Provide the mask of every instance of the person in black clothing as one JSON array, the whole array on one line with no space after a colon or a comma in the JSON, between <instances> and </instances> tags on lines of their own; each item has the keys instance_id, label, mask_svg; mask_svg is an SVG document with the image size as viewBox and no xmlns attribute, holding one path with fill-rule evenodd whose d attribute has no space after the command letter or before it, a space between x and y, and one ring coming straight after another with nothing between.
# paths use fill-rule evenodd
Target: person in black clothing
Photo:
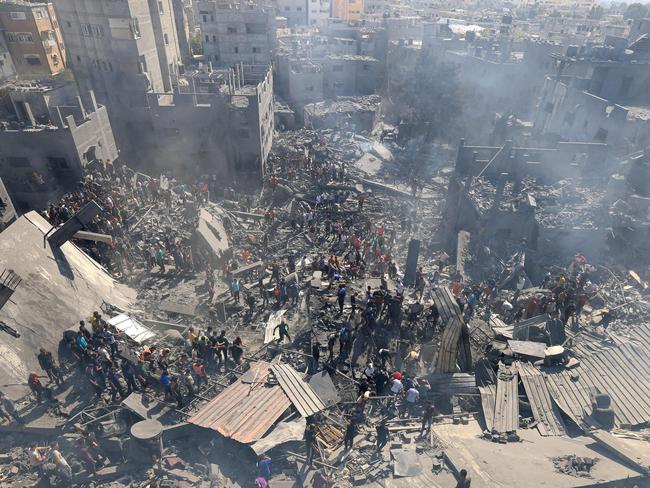
<instances>
[{"instance_id":1,"label":"person in black clothing","mask_svg":"<svg viewBox=\"0 0 650 488\"><path fill-rule=\"evenodd\" d=\"M424 431L429 432L431 429L431 427L435 410L433 403L429 402L426 407L423 413L422 417L422 421L420 435L424 435Z\"/></svg>"},{"instance_id":2,"label":"person in black clothing","mask_svg":"<svg viewBox=\"0 0 650 488\"><path fill-rule=\"evenodd\" d=\"M386 419L382 419L380 423L376 428L377 436L377 452L380 453L383 448L387 443L389 439L389 431L386 423Z\"/></svg>"},{"instance_id":3,"label":"person in black clothing","mask_svg":"<svg viewBox=\"0 0 650 488\"><path fill-rule=\"evenodd\" d=\"M329 356L328 355L328 360L329 362L333 361L334 357L334 347L336 343L337 335L339 334L335 333L328 338L328 342L327 345Z\"/></svg>"},{"instance_id":4,"label":"person in black clothing","mask_svg":"<svg viewBox=\"0 0 650 488\"><path fill-rule=\"evenodd\" d=\"M241 360L243 353L243 345L242 340L238 335L234 340L230 348L231 354L235 363L237 364L241 364Z\"/></svg>"},{"instance_id":5,"label":"person in black clothing","mask_svg":"<svg viewBox=\"0 0 650 488\"><path fill-rule=\"evenodd\" d=\"M223 363L224 367L226 367L228 356L228 352L229 342L225 335L226 334L225 330L222 330L214 343L215 348L216 346L217 360L219 364Z\"/></svg>"},{"instance_id":6,"label":"person in black clothing","mask_svg":"<svg viewBox=\"0 0 650 488\"><path fill-rule=\"evenodd\" d=\"M121 368L125 381L127 385L127 396L134 391L139 391L135 379L135 369L132 363L128 360L124 359L121 364Z\"/></svg>"},{"instance_id":7,"label":"person in black clothing","mask_svg":"<svg viewBox=\"0 0 650 488\"><path fill-rule=\"evenodd\" d=\"M385 387L388 381L388 376L385 370L382 368L378 369L373 378L375 384L375 388L377 396L383 396Z\"/></svg>"},{"instance_id":8,"label":"person in black clothing","mask_svg":"<svg viewBox=\"0 0 650 488\"><path fill-rule=\"evenodd\" d=\"M40 366L46 373L51 382L55 382L57 386L60 386L62 382L62 377L51 352L47 351L43 348L40 348L40 352L37 357Z\"/></svg>"},{"instance_id":9,"label":"person in black clothing","mask_svg":"<svg viewBox=\"0 0 650 488\"><path fill-rule=\"evenodd\" d=\"M316 342L312 344L312 348L311 353L312 351L313 367L313 372L315 372L318 370L320 355L320 344L317 340Z\"/></svg>"},{"instance_id":10,"label":"person in black clothing","mask_svg":"<svg viewBox=\"0 0 650 488\"><path fill-rule=\"evenodd\" d=\"M351 421L348 425L346 429L344 440L344 445L345 450L352 449L354 441L354 438L357 432L357 426L355 422Z\"/></svg>"},{"instance_id":11,"label":"person in black clothing","mask_svg":"<svg viewBox=\"0 0 650 488\"><path fill-rule=\"evenodd\" d=\"M314 451L314 447L316 440L315 428L314 424L308 424L304 433L304 437L307 456L306 454L307 461L310 465L312 460Z\"/></svg>"}]
</instances>

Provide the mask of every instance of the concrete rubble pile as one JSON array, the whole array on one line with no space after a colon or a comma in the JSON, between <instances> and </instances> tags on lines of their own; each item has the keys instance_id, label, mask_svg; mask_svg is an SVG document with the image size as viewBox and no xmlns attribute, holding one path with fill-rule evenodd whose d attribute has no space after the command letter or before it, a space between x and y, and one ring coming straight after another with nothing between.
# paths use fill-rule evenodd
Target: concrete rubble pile
<instances>
[{"instance_id":1,"label":"concrete rubble pile","mask_svg":"<svg viewBox=\"0 0 650 488\"><path fill-rule=\"evenodd\" d=\"M82 191L49 208L45 215L54 225L69 221L87 199L96 200L103 208L88 230L112 237L112 241L74 241L139 293L129 308L105 303L101 310L78 310L84 325L70 324L60 344L42 344L59 355L39 362L47 376L30 377L31 391L14 401L16 417L5 403L0 478L3 486L39 486L43 479L55 486L198 486L202 487L279 486L345 487L398 482L402 478L418 486L469 486L497 475L480 472L506 461L506 450L524 442L554 453L543 461L553 476L603 476L615 466L616 476L644 477L649 465L614 433L642 429L649 421L641 396L632 396L631 363L645 371L650 326L639 318L648 316L647 272L612 263L593 262L581 253L557 255L553 261L544 252L484 231L480 225L456 229L444 217L443 194L455 177L448 167L431 170L430 178L418 177L405 162L407 149L378 133L362 135L334 129L287 131L276 139L261 191L250 194L234 189L217 190L208 177L188 187L162 177L155 180L122 167L88 175ZM530 193L544 208L541 224L552 228L551 213L568 226L592 221L589 191L580 191L580 205L565 191L568 181L545 186L529 179L506 183L475 177L467 193L485 219L493 208L534 207L521 194ZM585 454L591 441L611 453L611 459L595 459ZM606 375L609 369L620 378L620 385ZM648 387L641 376L639 392ZM568 436L590 439L573 442Z\"/></svg>"}]
</instances>

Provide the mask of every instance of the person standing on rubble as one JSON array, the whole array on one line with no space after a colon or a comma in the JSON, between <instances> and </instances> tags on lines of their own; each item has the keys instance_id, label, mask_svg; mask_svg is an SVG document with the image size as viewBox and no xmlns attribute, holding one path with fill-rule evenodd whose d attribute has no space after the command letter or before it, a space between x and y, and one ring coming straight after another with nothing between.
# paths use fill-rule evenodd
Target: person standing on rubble
<instances>
[{"instance_id":1,"label":"person standing on rubble","mask_svg":"<svg viewBox=\"0 0 650 488\"><path fill-rule=\"evenodd\" d=\"M423 436L425 431L428 432L431 430L435 408L433 402L429 401L426 405L424 411L422 415L422 421L421 425L420 436Z\"/></svg>"},{"instance_id":2,"label":"person standing on rubble","mask_svg":"<svg viewBox=\"0 0 650 488\"><path fill-rule=\"evenodd\" d=\"M278 331L279 335L279 337L278 341L281 345L284 341L285 336L287 338L289 342L291 342L291 338L288 332L288 325L282 320L279 325L278 325L274 328L273 332L274 336L276 331Z\"/></svg>"},{"instance_id":3,"label":"person standing on rubble","mask_svg":"<svg viewBox=\"0 0 650 488\"><path fill-rule=\"evenodd\" d=\"M311 465L315 448L316 438L315 424L309 423L306 428L304 434L304 438L306 450L306 459L307 463Z\"/></svg>"},{"instance_id":4,"label":"person standing on rubble","mask_svg":"<svg viewBox=\"0 0 650 488\"><path fill-rule=\"evenodd\" d=\"M192 365L192 369L196 378L196 386L198 390L203 382L207 387L208 383L207 374L204 366L201 360L199 359Z\"/></svg>"},{"instance_id":5,"label":"person standing on rubble","mask_svg":"<svg viewBox=\"0 0 650 488\"><path fill-rule=\"evenodd\" d=\"M40 366L46 373L50 381L56 383L57 386L60 386L63 381L63 379L59 369L51 352L47 351L43 348L40 348L40 352L37 358Z\"/></svg>"},{"instance_id":6,"label":"person standing on rubble","mask_svg":"<svg viewBox=\"0 0 650 488\"><path fill-rule=\"evenodd\" d=\"M45 388L42 384L37 373L33 372L28 376L28 385L30 389L35 396L38 403L42 402L44 396L46 396L46 392Z\"/></svg>"},{"instance_id":7,"label":"person standing on rubble","mask_svg":"<svg viewBox=\"0 0 650 488\"><path fill-rule=\"evenodd\" d=\"M357 433L357 425L355 421L351 420L347 425L345 434L344 439L344 450L351 450L353 446L354 442L354 438Z\"/></svg>"},{"instance_id":8,"label":"person standing on rubble","mask_svg":"<svg viewBox=\"0 0 650 488\"><path fill-rule=\"evenodd\" d=\"M237 279L233 279L231 283L231 293L233 298L236 303L240 303L240 287L239 283Z\"/></svg>"},{"instance_id":9,"label":"person standing on rubble","mask_svg":"<svg viewBox=\"0 0 650 488\"><path fill-rule=\"evenodd\" d=\"M72 486L72 470L70 466L59 450L59 446L57 440L50 443L49 455L47 456L52 459L57 467L58 473L61 480L65 486Z\"/></svg>"},{"instance_id":10,"label":"person standing on rubble","mask_svg":"<svg viewBox=\"0 0 650 488\"><path fill-rule=\"evenodd\" d=\"M6 419L10 422L13 420L20 424L24 424L25 423L17 411L14 402L7 397L3 392L0 392L0 416Z\"/></svg>"},{"instance_id":11,"label":"person standing on rubble","mask_svg":"<svg viewBox=\"0 0 650 488\"><path fill-rule=\"evenodd\" d=\"M127 385L127 396L134 391L139 391L139 388L137 386L135 378L135 369L132 363L126 359L122 359L121 368L123 376Z\"/></svg>"},{"instance_id":12,"label":"person standing on rubble","mask_svg":"<svg viewBox=\"0 0 650 488\"><path fill-rule=\"evenodd\" d=\"M346 291L345 284L340 284L338 289L337 296L339 307L339 314L343 314L344 304L345 303Z\"/></svg>"},{"instance_id":13,"label":"person standing on rubble","mask_svg":"<svg viewBox=\"0 0 650 488\"><path fill-rule=\"evenodd\" d=\"M222 364L225 370L227 367L228 353L228 348L230 343L226 336L225 330L222 330L215 340L215 345L217 357L217 368L220 368Z\"/></svg>"}]
</instances>

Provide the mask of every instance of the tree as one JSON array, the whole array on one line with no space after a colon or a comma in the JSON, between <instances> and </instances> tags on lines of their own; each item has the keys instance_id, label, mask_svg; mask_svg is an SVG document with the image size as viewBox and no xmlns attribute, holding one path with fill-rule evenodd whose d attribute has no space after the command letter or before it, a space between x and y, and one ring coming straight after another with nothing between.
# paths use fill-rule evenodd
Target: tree
<instances>
[{"instance_id":1,"label":"tree","mask_svg":"<svg viewBox=\"0 0 650 488\"><path fill-rule=\"evenodd\" d=\"M201 34L199 33L195 33L197 34L192 35L190 39L190 45L191 51L193 55L198 55L203 54L203 48Z\"/></svg>"},{"instance_id":2,"label":"tree","mask_svg":"<svg viewBox=\"0 0 650 488\"><path fill-rule=\"evenodd\" d=\"M631 3L625 11L624 16L627 19L631 19L636 20L646 18L648 15L648 8L646 5L639 3Z\"/></svg>"},{"instance_id":3,"label":"tree","mask_svg":"<svg viewBox=\"0 0 650 488\"><path fill-rule=\"evenodd\" d=\"M590 10L587 17L589 19L595 20L599 20L603 17L604 11L603 7L599 5L594 5Z\"/></svg>"}]
</instances>

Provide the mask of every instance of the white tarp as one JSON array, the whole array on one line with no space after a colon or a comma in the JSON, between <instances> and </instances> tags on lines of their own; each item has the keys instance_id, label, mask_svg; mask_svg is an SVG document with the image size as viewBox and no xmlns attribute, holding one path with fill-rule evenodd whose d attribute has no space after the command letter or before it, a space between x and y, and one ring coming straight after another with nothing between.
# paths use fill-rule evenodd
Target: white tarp
<instances>
[{"instance_id":1,"label":"white tarp","mask_svg":"<svg viewBox=\"0 0 650 488\"><path fill-rule=\"evenodd\" d=\"M283 309L272 313L268 319L265 331L264 344L270 343L275 340L279 340L279 331L274 331L275 327L281 323L283 315L287 312Z\"/></svg>"},{"instance_id":2,"label":"white tarp","mask_svg":"<svg viewBox=\"0 0 650 488\"><path fill-rule=\"evenodd\" d=\"M156 335L152 330L125 314L120 314L108 320L108 323L116 328L117 330L122 332L139 344L156 336Z\"/></svg>"}]
</instances>

